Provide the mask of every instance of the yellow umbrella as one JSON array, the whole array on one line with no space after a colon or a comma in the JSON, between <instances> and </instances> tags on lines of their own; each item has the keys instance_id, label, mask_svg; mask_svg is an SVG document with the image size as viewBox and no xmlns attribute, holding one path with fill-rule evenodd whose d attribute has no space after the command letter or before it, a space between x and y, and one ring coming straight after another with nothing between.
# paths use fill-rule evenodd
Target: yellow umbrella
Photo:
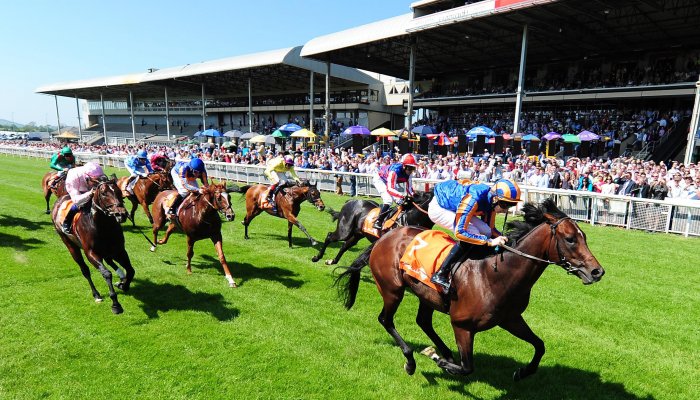
<instances>
[{"instance_id":1,"label":"yellow umbrella","mask_svg":"<svg viewBox=\"0 0 700 400\"><path fill-rule=\"evenodd\" d=\"M75 134L70 131L65 131L60 134L56 136L55 137L55 138L66 139L78 139L78 135Z\"/></svg>"},{"instance_id":2,"label":"yellow umbrella","mask_svg":"<svg viewBox=\"0 0 700 400\"><path fill-rule=\"evenodd\" d=\"M310 138L315 138L317 135L307 129L302 129L292 133L290 136L296 138L307 138L312 139Z\"/></svg>"},{"instance_id":3,"label":"yellow umbrella","mask_svg":"<svg viewBox=\"0 0 700 400\"><path fill-rule=\"evenodd\" d=\"M371 135L374 136L387 137L396 135L395 134L395 132L383 127L371 131Z\"/></svg>"},{"instance_id":4,"label":"yellow umbrella","mask_svg":"<svg viewBox=\"0 0 700 400\"><path fill-rule=\"evenodd\" d=\"M264 135L257 135L249 140L250 143L265 143L266 136Z\"/></svg>"}]
</instances>

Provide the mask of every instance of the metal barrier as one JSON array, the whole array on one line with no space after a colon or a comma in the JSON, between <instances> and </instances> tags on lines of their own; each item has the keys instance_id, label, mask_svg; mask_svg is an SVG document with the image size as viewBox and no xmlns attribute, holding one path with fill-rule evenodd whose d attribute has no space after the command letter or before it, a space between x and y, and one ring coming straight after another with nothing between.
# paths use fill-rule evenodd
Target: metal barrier
<instances>
[{"instance_id":1,"label":"metal barrier","mask_svg":"<svg viewBox=\"0 0 700 400\"><path fill-rule=\"evenodd\" d=\"M562 211L575 220L594 224L617 226L632 229L681 234L685 236L700 236L700 201L675 199L657 200L635 198L613 195L604 195L592 192L539 188L521 185L524 200L538 203L547 198L553 198ZM356 195L369 196L377 196L378 194L372 183L372 176L368 174L306 169L297 169L299 176L317 184L320 191L336 192L339 186L344 194L349 194L352 178L356 183ZM211 178L222 179L250 184L268 182L263 173L264 166L205 161L208 173ZM76 160L84 162L93 161L109 167L124 168L124 156L75 152ZM0 146L0 153L16 157L50 159L56 150L44 150L6 146ZM428 190L439 181L419 178L414 178L414 187L418 190Z\"/></svg>"}]
</instances>

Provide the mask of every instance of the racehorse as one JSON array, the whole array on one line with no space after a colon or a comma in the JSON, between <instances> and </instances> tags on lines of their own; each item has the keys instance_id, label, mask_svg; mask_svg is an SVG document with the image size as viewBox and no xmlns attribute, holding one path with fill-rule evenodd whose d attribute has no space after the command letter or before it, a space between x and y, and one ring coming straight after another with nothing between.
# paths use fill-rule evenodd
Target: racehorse
<instances>
[{"instance_id":1,"label":"racehorse","mask_svg":"<svg viewBox=\"0 0 700 400\"><path fill-rule=\"evenodd\" d=\"M230 201L226 184L212 184L203 188L204 193L195 192L189 195L180 205L177 216L177 220L171 221L162 240L157 240L158 232L165 224L167 219L165 201L171 196L177 195L177 191L171 190L160 192L153 203L153 220L152 229L154 246L150 247L152 252L156 250L155 244L166 244L171 233L179 226L187 237L187 260L186 269L188 274L192 274L191 265L191 260L194 254L193 248L196 241L208 238L213 242L225 275L230 287L238 287L231 275L222 247L221 220L218 213L222 213L227 221L233 221L235 217ZM235 187L230 191L238 191Z\"/></svg>"},{"instance_id":2,"label":"racehorse","mask_svg":"<svg viewBox=\"0 0 700 400\"><path fill-rule=\"evenodd\" d=\"M385 234L336 279L341 294L345 296L345 306L349 309L354 304L360 279L360 272L369 257L369 265L384 303L383 308L378 317L379 321L400 347L406 359L405 369L409 375L415 373L416 365L411 349L395 328L393 319L407 287L420 299L416 322L434 343L442 357L429 350L427 354L446 372L458 375L467 375L473 372L473 346L475 333L498 326L532 345L536 351L530 363L516 371L513 377L517 381L535 373L545 350L544 343L530 328L522 316L529 303L531 289L549 264L556 264L580 278L585 285L597 282L604 274L604 270L588 248L585 235L574 221L558 210L552 199L548 199L538 206L528 203L523 207L524 221L510 222L510 240L515 243L514 248L508 247L506 252L460 263L454 270L451 289L448 294L443 295L414 279L399 267L399 261L414 237L423 230L412 227L402 227ZM450 350L433 329L432 318L434 310L449 314L460 356L460 364L455 363Z\"/></svg>"},{"instance_id":3,"label":"racehorse","mask_svg":"<svg viewBox=\"0 0 700 400\"><path fill-rule=\"evenodd\" d=\"M50 214L51 212L49 204L49 200L52 193L58 198L67 195L65 187L65 174L59 181L55 183L54 187L50 187L50 183L57 175L57 171L48 171L44 176L42 180L42 189L46 203L46 209L45 213Z\"/></svg>"},{"instance_id":4,"label":"racehorse","mask_svg":"<svg viewBox=\"0 0 700 400\"><path fill-rule=\"evenodd\" d=\"M147 177L139 179L134 186L132 195L128 196L122 190L122 195L130 200L132 204L130 215L131 222L135 225L134 215L138 204L140 204L147 216L151 224L153 224L153 219L148 206L153 203L158 193L165 190L173 189L173 182L172 177L168 171L159 171L148 175ZM126 183L130 177L121 177L118 181L118 187L125 187Z\"/></svg>"},{"instance_id":5,"label":"racehorse","mask_svg":"<svg viewBox=\"0 0 700 400\"><path fill-rule=\"evenodd\" d=\"M329 232L317 255L313 257L311 261L316 262L322 258L328 245L335 242L341 241L345 242L334 259L325 261L326 265L332 265L337 264L344 253L363 238L367 238L371 242L375 242L377 237L366 232L363 228L367 215L374 209L379 207L377 203L369 200L350 200L344 204L339 212L329 211L332 215L334 220L338 221L335 231ZM394 226L419 226L430 229L434 224L428 216L427 211L428 205L434 196L432 192L416 192L412 200L402 205L399 215Z\"/></svg>"},{"instance_id":6,"label":"racehorse","mask_svg":"<svg viewBox=\"0 0 700 400\"><path fill-rule=\"evenodd\" d=\"M312 247L318 242L309 234L304 226L298 221L297 217L300 211L300 205L305 200L312 204L320 211L324 210L325 206L320 197L320 192L315 185L305 181L300 185L296 185L282 189L276 194L275 199L277 207L277 213L273 213L271 208L262 209L261 204L261 200L265 198L268 186L263 184L253 185L248 185L241 187L240 191L245 194L246 202L246 215L242 223L245 227L244 238L249 239L248 232L248 228L252 220L263 211L265 211L274 216L287 219L288 223L288 242L290 249L292 246L292 227L297 226L308 238L311 242Z\"/></svg>"},{"instance_id":7,"label":"racehorse","mask_svg":"<svg viewBox=\"0 0 700 400\"><path fill-rule=\"evenodd\" d=\"M91 278L90 269L86 264L81 253L81 248L92 265L99 270L107 283L112 304L111 310L115 314L123 313L123 309L118 300L112 282L112 275L102 262L105 262L115 270L120 277L120 281L116 286L125 292L128 291L135 273L124 245L125 241L121 225L126 219L127 213L114 178L110 179L104 177L96 186L91 201L90 212L80 212L73 223L72 233L68 236L62 231L59 213L62 204L71 199L68 195L58 199L53 208L52 217L56 231L68 249L76 263L80 266L83 276L88 280L95 302L102 302L103 298L95 287ZM115 261L125 270L127 275L117 266Z\"/></svg>"}]
</instances>

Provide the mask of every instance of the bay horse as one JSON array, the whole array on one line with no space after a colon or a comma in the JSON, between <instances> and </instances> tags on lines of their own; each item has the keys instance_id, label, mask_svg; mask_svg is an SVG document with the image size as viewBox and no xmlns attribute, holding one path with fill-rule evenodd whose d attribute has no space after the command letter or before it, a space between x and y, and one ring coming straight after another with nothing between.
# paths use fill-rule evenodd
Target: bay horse
<instances>
[{"instance_id":1,"label":"bay horse","mask_svg":"<svg viewBox=\"0 0 700 400\"><path fill-rule=\"evenodd\" d=\"M42 181L42 189L43 193L46 203L46 209L45 213L50 214L51 212L49 204L49 201L52 194L59 198L68 194L65 188L65 174L52 188L50 185L51 181L57 176L58 172L56 171L49 171L43 176Z\"/></svg>"},{"instance_id":2,"label":"bay horse","mask_svg":"<svg viewBox=\"0 0 700 400\"><path fill-rule=\"evenodd\" d=\"M226 188L226 184L212 184L200 189L203 193L193 192L183 200L179 208L176 220L170 222L162 240L158 240L158 231L163 228L167 220L165 200L173 195L177 195L177 191L169 190L158 193L153 204L153 220L152 229L154 246L149 250L155 251L158 244L166 244L172 232L179 227L187 236L187 259L186 270L188 274L192 274L191 265L191 260L194 254L194 242L204 239L210 239L214 245L225 275L230 287L238 287L231 275L223 250L221 229L222 223L218 213L223 214L227 221L235 220L235 214L231 206L229 195L229 191L238 191L235 187L230 190Z\"/></svg>"},{"instance_id":3,"label":"bay horse","mask_svg":"<svg viewBox=\"0 0 700 400\"><path fill-rule=\"evenodd\" d=\"M366 217L374 209L380 206L372 200L350 200L344 204L339 213L329 210L334 220L338 220L336 229L328 234L317 255L312 258L313 263L319 261L323 256L327 247L331 243L341 241L345 242L334 259L325 261L326 266L337 264L344 253L363 238L367 239L371 242L375 242L378 238L371 234L366 233L363 229ZM400 214L394 226L418 226L430 229L434 225L427 213L428 204L434 196L432 192L416 192L412 200L400 206L401 210L397 210Z\"/></svg>"},{"instance_id":4,"label":"bay horse","mask_svg":"<svg viewBox=\"0 0 700 400\"><path fill-rule=\"evenodd\" d=\"M588 247L585 235L574 221L558 210L553 200L547 199L538 206L528 203L523 207L524 221L509 222L510 241L515 243L514 248L508 247L505 253L488 255L483 258L461 262L454 270L451 289L448 294L441 294L406 274L399 266L399 261L414 237L423 230L413 227L404 227L393 230L384 235L335 280L341 295L345 295L345 306L349 309L354 304L359 284L361 270L368 258L371 271L383 300L383 307L377 319L400 347L406 359L405 369L409 375L415 373L416 365L412 350L394 327L394 316L408 287L420 299L416 322L436 346L441 356L428 348L426 353L446 372L458 375L467 375L473 372L473 346L475 333L499 326L518 338L531 344L535 350L532 361L515 371L513 378L517 381L535 373L545 350L544 343L530 328L522 316L529 303L531 289L549 264L560 265L567 273L578 276L585 285L599 281L604 274L604 270ZM451 351L433 329L432 320L434 310L449 314L461 361L455 364Z\"/></svg>"},{"instance_id":5,"label":"bay horse","mask_svg":"<svg viewBox=\"0 0 700 400\"><path fill-rule=\"evenodd\" d=\"M158 193L165 190L174 189L172 176L166 171L160 171L149 174L146 178L140 178L135 184L133 190L133 194L128 197L124 191L122 191L123 198L128 198L132 204L130 215L131 222L135 225L134 215L139 203L147 216L150 224L153 224L153 218L149 209L149 205L153 203ZM118 185L120 188L125 186L130 177L126 176L118 179Z\"/></svg>"},{"instance_id":6,"label":"bay horse","mask_svg":"<svg viewBox=\"0 0 700 400\"><path fill-rule=\"evenodd\" d=\"M86 264L81 253L81 248L90 263L100 271L108 286L112 305L111 309L114 314L119 314L123 312L112 283L112 274L105 266L103 262L112 267L121 278L116 287L127 292L135 274L125 247L125 241L121 225L126 219L127 213L114 176L111 180L104 176L96 185L91 201L90 212L80 212L77 218L73 223L72 233L68 236L62 231L59 213L62 204L69 200L70 196L64 196L58 199L53 208L52 217L56 230L90 286L94 300L99 303L104 300L95 287L91 278L90 269ZM126 274L117 266L115 261L125 270Z\"/></svg>"},{"instance_id":7,"label":"bay horse","mask_svg":"<svg viewBox=\"0 0 700 400\"><path fill-rule=\"evenodd\" d=\"M248 232L248 228L251 222L256 216L265 211L271 215L288 220L288 242L290 249L292 246L292 227L296 226L307 236L313 247L318 242L310 235L306 229L297 218L300 211L300 205L305 200L312 204L320 211L325 210L325 205L321 199L320 192L315 183L314 185L305 180L302 184L280 189L276 195L275 200L277 207L277 213L273 213L272 208L262 209L260 203L265 196L269 186L263 184L253 185L247 185L240 188L240 191L245 194L246 202L246 215L242 223L245 227L244 238L249 239Z\"/></svg>"}]
</instances>

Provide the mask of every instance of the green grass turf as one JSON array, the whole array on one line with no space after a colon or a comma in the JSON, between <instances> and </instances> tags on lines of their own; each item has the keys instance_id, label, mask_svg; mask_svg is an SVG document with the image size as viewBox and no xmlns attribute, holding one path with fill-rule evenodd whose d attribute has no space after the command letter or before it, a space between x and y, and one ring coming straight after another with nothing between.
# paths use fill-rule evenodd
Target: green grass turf
<instances>
[{"instance_id":1,"label":"green grass turf","mask_svg":"<svg viewBox=\"0 0 700 400\"><path fill-rule=\"evenodd\" d=\"M552 265L536 285L525 318L548 347L537 375L515 384L511 373L532 357L532 347L497 328L475 336L475 373L465 379L446 375L430 359L417 355L418 368L414 377L404 374L402 353L376 320L382 302L367 270L360 285L357 303L348 313L337 299L330 268L309 262L315 251L295 227L293 250L286 246L286 221L263 215L255 219L250 227L251 240L242 240L243 201L233 194L236 222L224 224L224 248L239 289L228 289L211 242L197 242L191 277L185 274L185 240L180 233L154 254L138 232L126 226L127 247L137 275L129 293L118 296L126 312L112 316L109 300L94 304L87 284L45 214L39 183L48 166L41 160L0 157L0 315L0 399L68 398L171 399L259 399L548 399L696 399L699 393L699 306L698 239L582 225L592 250L608 272L600 282L589 287ZM414 323L417 301L407 294L395 324L406 340L418 350L432 343ZM305 202L300 217L313 236L321 240L333 226L330 217ZM447 316L435 315L437 332L456 350ZM347 198L323 193L324 202L338 210ZM94 283L104 296L107 292L103 278L93 269ZM147 230L146 216L139 209L136 223ZM347 266L366 242L341 260ZM326 256L336 255L337 244Z\"/></svg>"}]
</instances>

